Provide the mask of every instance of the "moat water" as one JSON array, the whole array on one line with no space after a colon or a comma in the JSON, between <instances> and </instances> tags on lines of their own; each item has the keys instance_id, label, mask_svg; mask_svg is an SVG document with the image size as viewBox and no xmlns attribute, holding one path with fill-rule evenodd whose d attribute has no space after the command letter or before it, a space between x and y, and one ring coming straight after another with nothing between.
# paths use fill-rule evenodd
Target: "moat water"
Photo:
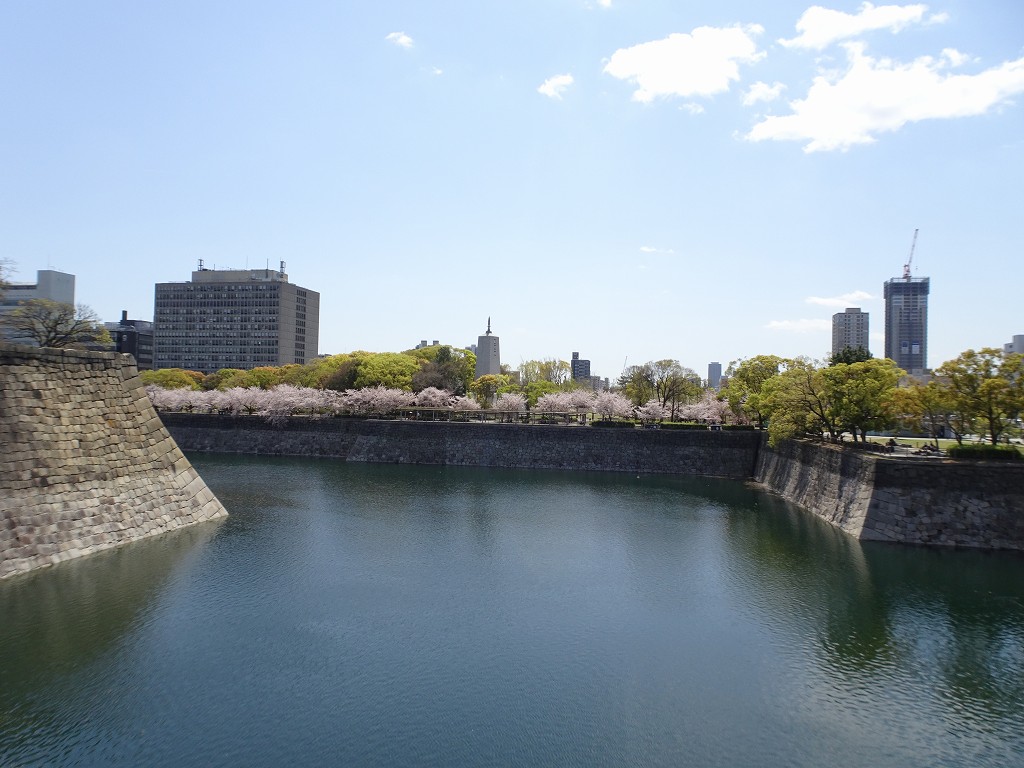
<instances>
[{"instance_id":1,"label":"moat water","mask_svg":"<svg viewBox=\"0 0 1024 768\"><path fill-rule=\"evenodd\" d=\"M0 583L0 766L855 766L1024 766L1024 559L1016 555L861 544L779 500L735 482L624 475L345 464L331 461L192 456L195 465L232 514L226 519Z\"/></svg>"}]
</instances>

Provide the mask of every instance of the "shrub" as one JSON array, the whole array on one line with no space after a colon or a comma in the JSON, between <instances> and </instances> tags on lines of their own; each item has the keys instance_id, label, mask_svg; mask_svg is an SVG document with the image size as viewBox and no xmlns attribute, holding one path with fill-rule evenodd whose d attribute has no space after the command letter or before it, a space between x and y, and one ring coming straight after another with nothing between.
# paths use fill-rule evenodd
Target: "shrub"
<instances>
[{"instance_id":1,"label":"shrub","mask_svg":"<svg viewBox=\"0 0 1024 768\"><path fill-rule=\"evenodd\" d=\"M741 431L756 431L756 426L752 424L728 424L726 425L722 425L722 430Z\"/></svg>"},{"instance_id":2,"label":"shrub","mask_svg":"<svg viewBox=\"0 0 1024 768\"><path fill-rule=\"evenodd\" d=\"M957 459L989 460L1020 461L1024 459L1019 450L1011 446L977 445L962 445L950 447L947 452L949 457Z\"/></svg>"},{"instance_id":3,"label":"shrub","mask_svg":"<svg viewBox=\"0 0 1024 768\"><path fill-rule=\"evenodd\" d=\"M708 430L708 425L695 423L683 422L665 422L660 425L662 429L691 430Z\"/></svg>"},{"instance_id":4,"label":"shrub","mask_svg":"<svg viewBox=\"0 0 1024 768\"><path fill-rule=\"evenodd\" d=\"M591 426L601 428L635 428L635 422L627 421L596 420L591 422Z\"/></svg>"}]
</instances>

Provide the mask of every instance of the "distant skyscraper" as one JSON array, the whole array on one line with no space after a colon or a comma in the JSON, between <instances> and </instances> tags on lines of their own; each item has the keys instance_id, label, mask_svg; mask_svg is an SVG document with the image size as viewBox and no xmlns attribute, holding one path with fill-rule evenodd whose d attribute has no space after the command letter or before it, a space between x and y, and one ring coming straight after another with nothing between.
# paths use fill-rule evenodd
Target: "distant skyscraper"
<instances>
[{"instance_id":1,"label":"distant skyscraper","mask_svg":"<svg viewBox=\"0 0 1024 768\"><path fill-rule=\"evenodd\" d=\"M1024 354L1024 335L1014 335L1011 342L1004 344L1003 351L1007 354L1013 353Z\"/></svg>"},{"instance_id":2,"label":"distant skyscraper","mask_svg":"<svg viewBox=\"0 0 1024 768\"><path fill-rule=\"evenodd\" d=\"M574 381L589 380L591 377L590 369L591 370L590 360L580 359L578 352L573 352L571 363L571 376Z\"/></svg>"},{"instance_id":3,"label":"distant skyscraper","mask_svg":"<svg viewBox=\"0 0 1024 768\"><path fill-rule=\"evenodd\" d=\"M489 317L486 334L478 337L476 357L475 379L485 375L497 375L501 374L500 363L499 337L492 335Z\"/></svg>"},{"instance_id":4,"label":"distant skyscraper","mask_svg":"<svg viewBox=\"0 0 1024 768\"><path fill-rule=\"evenodd\" d=\"M893 278L884 283L885 317L885 357L894 360L900 368L913 375L923 375L927 369L927 309L930 286L928 277L918 278L911 277L907 268L903 277Z\"/></svg>"},{"instance_id":5,"label":"distant skyscraper","mask_svg":"<svg viewBox=\"0 0 1024 768\"><path fill-rule=\"evenodd\" d=\"M208 373L225 368L250 369L256 367L306 363L318 355L319 293L290 283L282 262L280 271L265 269L243 270L204 270L201 261L199 271L192 271L192 282L158 283L155 290L154 335L154 368L181 368Z\"/></svg>"},{"instance_id":6,"label":"distant skyscraper","mask_svg":"<svg viewBox=\"0 0 1024 768\"><path fill-rule=\"evenodd\" d=\"M847 348L856 349L862 347L865 351L869 350L869 313L862 312L860 308L848 308L842 313L834 314L832 318L832 354L837 355Z\"/></svg>"},{"instance_id":7,"label":"distant skyscraper","mask_svg":"<svg viewBox=\"0 0 1024 768\"><path fill-rule=\"evenodd\" d=\"M708 386L717 390L720 386L722 374L722 367L720 362L711 362L708 366Z\"/></svg>"}]
</instances>

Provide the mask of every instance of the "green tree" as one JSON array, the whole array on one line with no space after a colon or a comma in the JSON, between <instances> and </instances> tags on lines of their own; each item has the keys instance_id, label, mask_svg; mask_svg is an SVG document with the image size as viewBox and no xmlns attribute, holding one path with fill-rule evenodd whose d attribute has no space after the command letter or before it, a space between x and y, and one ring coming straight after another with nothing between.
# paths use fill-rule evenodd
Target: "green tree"
<instances>
[{"instance_id":1,"label":"green tree","mask_svg":"<svg viewBox=\"0 0 1024 768\"><path fill-rule=\"evenodd\" d=\"M162 369L141 371L140 378L145 385L153 385L168 389L175 389L182 388L196 390L201 388L200 382L206 379L202 373L194 371L187 371L180 368L166 368Z\"/></svg>"},{"instance_id":2,"label":"green tree","mask_svg":"<svg viewBox=\"0 0 1024 768\"><path fill-rule=\"evenodd\" d=\"M831 397L830 389L821 369L808 360L798 359L790 362L786 370L765 381L760 393L760 406L768 416L769 441L773 446L781 439L808 434L837 441L842 430Z\"/></svg>"},{"instance_id":3,"label":"green tree","mask_svg":"<svg viewBox=\"0 0 1024 768\"><path fill-rule=\"evenodd\" d=\"M772 355L760 355L752 358L730 363L726 373L728 382L720 394L727 400L732 411L745 420L755 422L759 429L764 429L767 419L767 411L764 404L763 388L766 383L777 375L793 361Z\"/></svg>"},{"instance_id":4,"label":"green tree","mask_svg":"<svg viewBox=\"0 0 1024 768\"><path fill-rule=\"evenodd\" d=\"M936 449L944 427L950 428L951 409L949 391L938 381L933 379L924 385L913 379L905 386L898 387L891 395L891 408L896 419L910 430L931 435ZM958 438L958 442L962 442L962 433Z\"/></svg>"},{"instance_id":5,"label":"green tree","mask_svg":"<svg viewBox=\"0 0 1024 768\"><path fill-rule=\"evenodd\" d=\"M630 399L631 403L636 406L642 406L656 396L653 372L648 364L627 367L618 378L617 385L622 394Z\"/></svg>"},{"instance_id":6,"label":"green tree","mask_svg":"<svg viewBox=\"0 0 1024 768\"><path fill-rule=\"evenodd\" d=\"M663 408L669 411L669 418L675 419L680 406L693 401L701 395L702 390L700 377L693 371L680 365L676 360L664 359L647 363L646 368L650 371L651 379L656 397Z\"/></svg>"},{"instance_id":7,"label":"green tree","mask_svg":"<svg viewBox=\"0 0 1024 768\"><path fill-rule=\"evenodd\" d=\"M210 390L225 389L230 388L224 384L234 376L245 373L240 369L225 368L209 374L205 375L201 384L201 388L208 391Z\"/></svg>"},{"instance_id":8,"label":"green tree","mask_svg":"<svg viewBox=\"0 0 1024 768\"><path fill-rule=\"evenodd\" d=\"M540 380L531 382L525 385L522 390L527 399L527 404L529 408L533 408L536 404L538 399L544 395L553 393L562 390L559 386L553 382Z\"/></svg>"},{"instance_id":9,"label":"green tree","mask_svg":"<svg viewBox=\"0 0 1024 768\"><path fill-rule=\"evenodd\" d=\"M571 366L567 361L550 358L526 361L518 367L520 382L523 386L536 382L545 381L561 386L570 381L571 377Z\"/></svg>"},{"instance_id":10,"label":"green tree","mask_svg":"<svg viewBox=\"0 0 1024 768\"><path fill-rule=\"evenodd\" d=\"M850 364L867 361L873 359L871 352L863 347L845 347L839 352L833 354L830 358L829 365L846 364Z\"/></svg>"},{"instance_id":11,"label":"green tree","mask_svg":"<svg viewBox=\"0 0 1024 768\"><path fill-rule=\"evenodd\" d=\"M855 442L859 434L862 441L866 442L866 431L887 429L896 423L893 407L892 396L905 372L897 367L893 361L888 359L876 360L870 359L849 364L836 362L819 372L831 407L831 416L841 428L851 433Z\"/></svg>"},{"instance_id":12,"label":"green tree","mask_svg":"<svg viewBox=\"0 0 1024 768\"><path fill-rule=\"evenodd\" d=\"M9 330L13 337L28 340L41 347L60 348L66 347L81 348L91 344L107 346L112 344L112 339L95 312L84 304L75 305L44 299L31 299L20 302L16 308L0 316L0 323Z\"/></svg>"},{"instance_id":13,"label":"green tree","mask_svg":"<svg viewBox=\"0 0 1024 768\"><path fill-rule=\"evenodd\" d=\"M471 383L470 391L480 404L484 407L490 407L497 395L504 389L509 387L511 383L509 377L503 374L487 374L478 378Z\"/></svg>"},{"instance_id":14,"label":"green tree","mask_svg":"<svg viewBox=\"0 0 1024 768\"><path fill-rule=\"evenodd\" d=\"M450 391L457 395L464 395L472 382L475 371L476 358L474 354L467 350L458 350L446 345L415 350L408 354L420 360L420 369L412 376L412 390L418 392L430 386Z\"/></svg>"},{"instance_id":15,"label":"green tree","mask_svg":"<svg viewBox=\"0 0 1024 768\"><path fill-rule=\"evenodd\" d=\"M362 388L380 385L388 388L412 391L412 376L421 369L419 362L413 357L399 353L375 353L366 357L359 366L355 379L355 388Z\"/></svg>"},{"instance_id":16,"label":"green tree","mask_svg":"<svg viewBox=\"0 0 1024 768\"><path fill-rule=\"evenodd\" d=\"M998 443L999 439L1014 422L1024 407L1021 378L1024 373L1021 354L1005 354L997 348L984 348L978 351L969 349L953 360L942 364L936 371L942 383L948 389L955 420L966 423L973 420L981 427L993 445Z\"/></svg>"}]
</instances>

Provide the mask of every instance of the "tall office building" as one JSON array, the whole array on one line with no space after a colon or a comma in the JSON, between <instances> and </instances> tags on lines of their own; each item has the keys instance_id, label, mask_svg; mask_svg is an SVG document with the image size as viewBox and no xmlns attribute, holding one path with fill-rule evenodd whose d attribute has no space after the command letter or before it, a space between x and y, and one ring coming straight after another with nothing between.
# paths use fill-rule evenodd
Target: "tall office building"
<instances>
[{"instance_id":1,"label":"tall office building","mask_svg":"<svg viewBox=\"0 0 1024 768\"><path fill-rule=\"evenodd\" d=\"M928 277L916 278L910 276L909 269L905 269L904 276L889 280L884 283L885 317L885 357L894 360L898 366L912 375L923 375L927 369L927 307L930 288Z\"/></svg>"},{"instance_id":2,"label":"tall office building","mask_svg":"<svg viewBox=\"0 0 1024 768\"><path fill-rule=\"evenodd\" d=\"M709 388L718 390L721 384L722 370L721 362L711 362L708 366L708 375L707 379Z\"/></svg>"},{"instance_id":3,"label":"tall office building","mask_svg":"<svg viewBox=\"0 0 1024 768\"><path fill-rule=\"evenodd\" d=\"M869 351L869 313L862 312L860 308L848 308L842 313L834 314L832 318L832 354L837 355L847 348L854 349L860 348Z\"/></svg>"},{"instance_id":4,"label":"tall office building","mask_svg":"<svg viewBox=\"0 0 1024 768\"><path fill-rule=\"evenodd\" d=\"M317 356L319 324L319 293L290 283L282 261L280 270L206 270L200 261L199 270L192 272L191 282L160 283L155 286L154 337L154 368L174 367L209 373L224 368L249 369L260 366L277 366L294 363L304 364Z\"/></svg>"},{"instance_id":5,"label":"tall office building","mask_svg":"<svg viewBox=\"0 0 1024 768\"><path fill-rule=\"evenodd\" d=\"M591 376L591 367L590 360L580 359L578 352L573 352L571 363L571 378L575 381L585 380L589 383Z\"/></svg>"},{"instance_id":6,"label":"tall office building","mask_svg":"<svg viewBox=\"0 0 1024 768\"><path fill-rule=\"evenodd\" d=\"M1011 342L1004 344L1003 348L1004 354L1009 354L1013 353L1020 354L1024 354L1024 335L1014 335Z\"/></svg>"},{"instance_id":7,"label":"tall office building","mask_svg":"<svg viewBox=\"0 0 1024 768\"><path fill-rule=\"evenodd\" d=\"M497 375L501 374L500 364L499 337L492 335L489 317L486 334L478 337L476 357L475 379L485 375Z\"/></svg>"}]
</instances>

